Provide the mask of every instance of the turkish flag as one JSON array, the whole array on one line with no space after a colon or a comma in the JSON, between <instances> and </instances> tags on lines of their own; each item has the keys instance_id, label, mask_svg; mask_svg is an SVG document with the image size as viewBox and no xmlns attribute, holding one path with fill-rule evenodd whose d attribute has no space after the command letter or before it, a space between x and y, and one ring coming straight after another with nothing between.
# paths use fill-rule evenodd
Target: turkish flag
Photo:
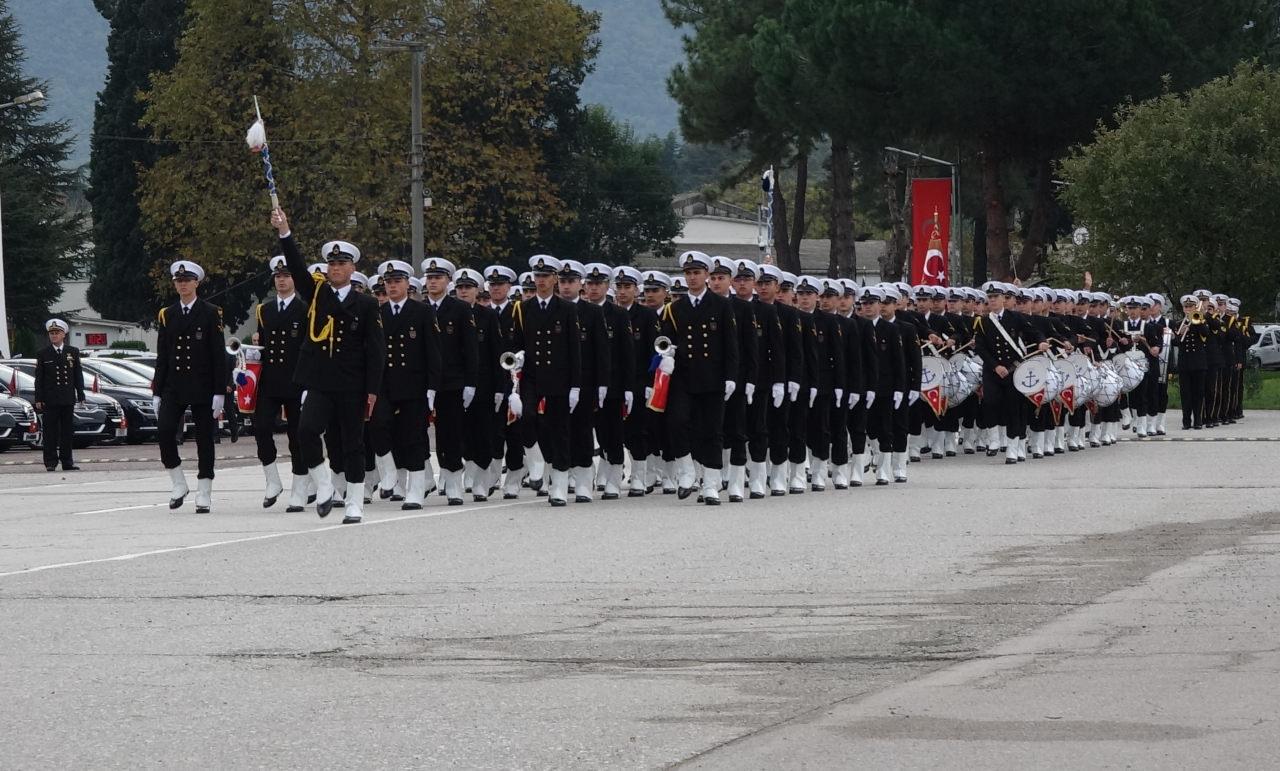
<instances>
[{"instance_id":1,"label":"turkish flag","mask_svg":"<svg viewBox=\"0 0 1280 771\"><path fill-rule=\"evenodd\" d=\"M936 285L949 286L948 257L951 228L952 185L951 179L917 179L912 181L912 241L911 284Z\"/></svg>"},{"instance_id":2,"label":"turkish flag","mask_svg":"<svg viewBox=\"0 0 1280 771\"><path fill-rule=\"evenodd\" d=\"M931 408L937 417L940 417L946 410L945 402L941 388L933 388L922 391L922 393L927 403Z\"/></svg>"},{"instance_id":3,"label":"turkish flag","mask_svg":"<svg viewBox=\"0 0 1280 771\"><path fill-rule=\"evenodd\" d=\"M1059 395L1059 398L1065 407L1070 411L1074 412L1076 408L1075 399L1074 387L1065 387Z\"/></svg>"}]
</instances>

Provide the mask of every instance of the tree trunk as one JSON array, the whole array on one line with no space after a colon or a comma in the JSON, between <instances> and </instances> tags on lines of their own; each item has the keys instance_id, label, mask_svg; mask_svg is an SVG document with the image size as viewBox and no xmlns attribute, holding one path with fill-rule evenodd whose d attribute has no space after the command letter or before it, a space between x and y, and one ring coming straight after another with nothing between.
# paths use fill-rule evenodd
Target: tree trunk
<instances>
[{"instance_id":1,"label":"tree trunk","mask_svg":"<svg viewBox=\"0 0 1280 771\"><path fill-rule=\"evenodd\" d=\"M831 142L831 220L830 227L831 249L828 270L829 277L853 277L854 250L853 185L851 161L847 139L842 136L833 136Z\"/></svg>"},{"instance_id":2,"label":"tree trunk","mask_svg":"<svg viewBox=\"0 0 1280 771\"><path fill-rule=\"evenodd\" d=\"M772 198L774 251L775 264L785 271L792 271L792 263L787 223L787 207L784 193L780 181L782 166L782 158L776 158L773 164L775 172Z\"/></svg>"},{"instance_id":3,"label":"tree trunk","mask_svg":"<svg viewBox=\"0 0 1280 771\"><path fill-rule=\"evenodd\" d=\"M796 163L796 185L789 251L792 261L792 266L784 269L797 274L803 272L800 255L800 244L806 229L806 215L808 164L808 157L809 151L806 144L797 156Z\"/></svg>"},{"instance_id":4,"label":"tree trunk","mask_svg":"<svg viewBox=\"0 0 1280 771\"><path fill-rule=\"evenodd\" d=\"M1050 211L1053 205L1052 178L1052 162L1048 154L1042 152L1036 160L1036 178L1033 193L1031 213L1026 235L1021 252L1016 261L1015 272L1018 278L1027 279L1041 265L1048 234Z\"/></svg>"},{"instance_id":5,"label":"tree trunk","mask_svg":"<svg viewBox=\"0 0 1280 771\"><path fill-rule=\"evenodd\" d=\"M973 261L973 287L979 287L988 280L988 271L986 231L986 223L985 214L979 213L974 222L973 247L974 252Z\"/></svg>"},{"instance_id":6,"label":"tree trunk","mask_svg":"<svg viewBox=\"0 0 1280 771\"><path fill-rule=\"evenodd\" d=\"M989 273L997 280L1007 281L1011 279L1011 255L1009 243L1009 230L1001 176L1003 155L996 140L988 136L983 141L980 155L982 191L986 221L986 250Z\"/></svg>"},{"instance_id":7,"label":"tree trunk","mask_svg":"<svg viewBox=\"0 0 1280 771\"><path fill-rule=\"evenodd\" d=\"M902 172L896 155L886 155L883 168L884 172L883 190L890 220L891 236L884 253L880 259L879 272L883 281L895 281L900 278L907 237L903 212L898 193L898 179Z\"/></svg>"}]
</instances>

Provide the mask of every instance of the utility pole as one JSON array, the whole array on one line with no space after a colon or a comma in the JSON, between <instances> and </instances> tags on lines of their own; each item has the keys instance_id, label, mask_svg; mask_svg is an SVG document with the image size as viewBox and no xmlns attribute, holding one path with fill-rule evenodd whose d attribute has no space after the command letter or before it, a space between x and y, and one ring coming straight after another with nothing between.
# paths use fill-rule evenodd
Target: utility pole
<instances>
[{"instance_id":1,"label":"utility pole","mask_svg":"<svg viewBox=\"0 0 1280 771\"><path fill-rule=\"evenodd\" d=\"M382 51L411 52L411 150L410 155L411 177L411 199L410 203L412 264L416 270L424 259L425 240L424 209L431 204L424 191L422 112L422 70L426 44L420 41L411 40L374 44L373 50Z\"/></svg>"}]
</instances>

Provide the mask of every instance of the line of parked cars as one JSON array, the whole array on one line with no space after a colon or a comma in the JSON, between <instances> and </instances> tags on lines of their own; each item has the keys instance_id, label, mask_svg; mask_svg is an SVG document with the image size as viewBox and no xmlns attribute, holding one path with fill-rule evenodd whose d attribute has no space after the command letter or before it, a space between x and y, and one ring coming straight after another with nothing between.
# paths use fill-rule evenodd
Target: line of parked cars
<instances>
[{"instance_id":1,"label":"line of parked cars","mask_svg":"<svg viewBox=\"0 0 1280 771\"><path fill-rule=\"evenodd\" d=\"M74 410L74 441L76 447L83 448L98 444L130 443L135 444L157 440L158 420L153 405L150 385L154 375L155 354L101 350L83 352L81 360L85 383L85 403ZM42 441L41 419L34 409L35 359L15 358L0 361L0 453L20 443L39 448ZM188 435L194 426L187 413L183 433Z\"/></svg>"}]
</instances>

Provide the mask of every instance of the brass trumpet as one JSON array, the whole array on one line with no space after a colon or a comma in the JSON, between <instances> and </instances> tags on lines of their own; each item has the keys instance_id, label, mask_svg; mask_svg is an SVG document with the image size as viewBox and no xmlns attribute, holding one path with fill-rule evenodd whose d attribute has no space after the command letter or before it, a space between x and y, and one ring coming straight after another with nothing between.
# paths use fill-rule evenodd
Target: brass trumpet
<instances>
[{"instance_id":1,"label":"brass trumpet","mask_svg":"<svg viewBox=\"0 0 1280 771\"><path fill-rule=\"evenodd\" d=\"M674 342L668 337L664 335L655 338L654 345L655 352L661 355L669 355L675 348Z\"/></svg>"},{"instance_id":2,"label":"brass trumpet","mask_svg":"<svg viewBox=\"0 0 1280 771\"><path fill-rule=\"evenodd\" d=\"M517 352L505 352L500 355L500 364L501 368L509 372L522 370L524 358L524 351Z\"/></svg>"}]
</instances>

